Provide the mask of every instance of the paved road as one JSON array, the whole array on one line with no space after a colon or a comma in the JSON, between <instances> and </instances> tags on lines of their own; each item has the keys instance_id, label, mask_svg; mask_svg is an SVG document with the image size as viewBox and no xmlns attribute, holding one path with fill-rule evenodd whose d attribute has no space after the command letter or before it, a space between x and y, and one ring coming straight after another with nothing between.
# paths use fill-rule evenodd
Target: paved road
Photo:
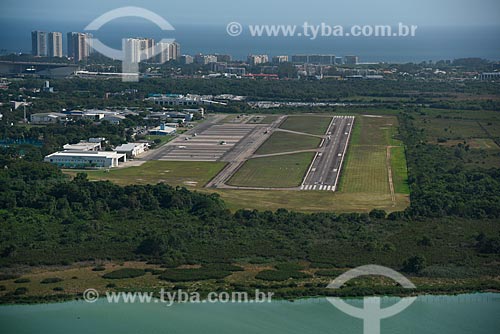
<instances>
[{"instance_id":1,"label":"paved road","mask_svg":"<svg viewBox=\"0 0 500 334\"><path fill-rule=\"evenodd\" d=\"M327 137L322 143L321 150L316 155L313 161L300 189L304 190L336 191L340 174L348 143L354 122L354 116L335 116L327 132Z\"/></svg>"}]
</instances>

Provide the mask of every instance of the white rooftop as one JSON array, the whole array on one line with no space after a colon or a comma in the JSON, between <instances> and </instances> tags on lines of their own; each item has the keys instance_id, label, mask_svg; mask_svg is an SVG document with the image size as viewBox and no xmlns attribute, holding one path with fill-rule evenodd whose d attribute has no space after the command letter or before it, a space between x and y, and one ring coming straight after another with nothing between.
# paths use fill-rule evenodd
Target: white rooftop
<instances>
[{"instance_id":1,"label":"white rooftop","mask_svg":"<svg viewBox=\"0 0 500 334\"><path fill-rule=\"evenodd\" d=\"M102 151L97 152L95 151L64 151L60 152L56 152L45 157L48 158L57 156L74 157L76 156L81 157L96 157L96 156L108 158L121 158L125 156L126 155L122 154L112 151L114 152Z\"/></svg>"},{"instance_id":2,"label":"white rooftop","mask_svg":"<svg viewBox=\"0 0 500 334\"><path fill-rule=\"evenodd\" d=\"M118 146L113 150L117 151L131 151L135 149L135 148L139 146L143 146L146 144L142 143L129 143Z\"/></svg>"}]
</instances>

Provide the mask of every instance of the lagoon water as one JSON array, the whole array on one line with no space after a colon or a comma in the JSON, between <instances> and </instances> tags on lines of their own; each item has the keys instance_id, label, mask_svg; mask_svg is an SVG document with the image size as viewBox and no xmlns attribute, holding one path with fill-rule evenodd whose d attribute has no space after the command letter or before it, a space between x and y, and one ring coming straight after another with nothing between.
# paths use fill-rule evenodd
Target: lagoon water
<instances>
[{"instance_id":1,"label":"lagoon water","mask_svg":"<svg viewBox=\"0 0 500 334\"><path fill-rule=\"evenodd\" d=\"M274 334L289 333L310 333L349 334L362 333L362 321L348 316L336 309L325 299L307 299L294 302L278 301L262 304L177 304L170 307L159 304L108 304L106 300L102 299L92 305L82 301L53 304L0 306L0 332L4 334L41 333L94 333L184 333L223 334L270 333ZM500 332L500 294L489 293L454 296L423 296L402 313L381 322L381 333L386 334L434 333L445 334L490 334ZM383 298L384 307L397 301L397 298ZM361 300L350 302L361 306Z\"/></svg>"}]
</instances>

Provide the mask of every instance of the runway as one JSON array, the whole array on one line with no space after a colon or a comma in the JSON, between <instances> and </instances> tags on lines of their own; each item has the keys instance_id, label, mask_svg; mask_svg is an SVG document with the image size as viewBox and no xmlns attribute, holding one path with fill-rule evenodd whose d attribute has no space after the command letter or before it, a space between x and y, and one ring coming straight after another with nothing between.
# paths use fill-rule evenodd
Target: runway
<instances>
[{"instance_id":1,"label":"runway","mask_svg":"<svg viewBox=\"0 0 500 334\"><path fill-rule=\"evenodd\" d=\"M338 182L354 122L355 116L335 116L332 121L327 132L326 137L321 143L320 151L316 155L308 171L300 188L302 190L331 191L336 191L338 186Z\"/></svg>"}]
</instances>

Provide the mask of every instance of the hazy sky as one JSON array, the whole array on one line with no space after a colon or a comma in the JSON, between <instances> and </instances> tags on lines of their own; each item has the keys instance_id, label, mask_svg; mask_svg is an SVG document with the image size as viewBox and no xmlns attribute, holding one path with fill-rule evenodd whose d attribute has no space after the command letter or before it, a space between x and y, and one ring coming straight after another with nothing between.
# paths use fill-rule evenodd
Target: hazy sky
<instances>
[{"instance_id":1,"label":"hazy sky","mask_svg":"<svg viewBox=\"0 0 500 334\"><path fill-rule=\"evenodd\" d=\"M285 0L161 0L83 0L76 1L48 0L0 0L0 18L22 19L46 21L89 21L109 10L124 6L139 6L154 11L174 24L226 24L232 21L237 21L248 24L259 24L264 23L275 24L288 23L299 24L305 21L316 23L326 22L332 24L393 24L399 22L421 25L500 25L500 0L329 0L309 0L305 1Z\"/></svg>"}]
</instances>

